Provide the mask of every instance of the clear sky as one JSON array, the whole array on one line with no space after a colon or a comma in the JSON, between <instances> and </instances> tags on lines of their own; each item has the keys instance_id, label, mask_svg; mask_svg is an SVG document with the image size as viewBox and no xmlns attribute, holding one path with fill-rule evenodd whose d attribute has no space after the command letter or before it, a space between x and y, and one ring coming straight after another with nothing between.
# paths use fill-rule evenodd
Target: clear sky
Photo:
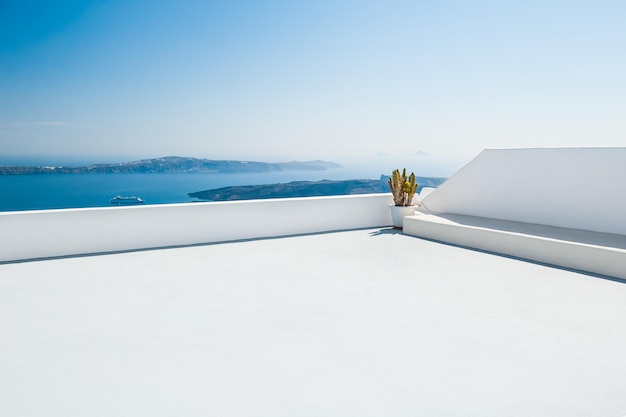
<instances>
[{"instance_id":1,"label":"clear sky","mask_svg":"<svg viewBox=\"0 0 626 417\"><path fill-rule=\"evenodd\" d=\"M339 162L402 159L427 166L467 162L483 148L597 146L626 146L626 0L432 1L321 1L60 0L56 1L2 0L0 4L0 158L10 156L85 157L122 160L170 155L271 161L323 159Z\"/></svg>"}]
</instances>

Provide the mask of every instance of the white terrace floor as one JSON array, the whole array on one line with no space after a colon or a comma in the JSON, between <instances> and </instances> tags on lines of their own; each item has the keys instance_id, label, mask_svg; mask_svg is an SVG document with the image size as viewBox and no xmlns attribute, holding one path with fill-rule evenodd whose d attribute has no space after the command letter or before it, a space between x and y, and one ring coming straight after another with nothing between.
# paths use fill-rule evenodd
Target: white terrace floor
<instances>
[{"instance_id":1,"label":"white terrace floor","mask_svg":"<svg viewBox=\"0 0 626 417\"><path fill-rule=\"evenodd\" d=\"M0 265L0 416L23 416L475 416L626 416L626 284L619 282L426 241L390 231L376 229L180 248Z\"/></svg>"}]
</instances>

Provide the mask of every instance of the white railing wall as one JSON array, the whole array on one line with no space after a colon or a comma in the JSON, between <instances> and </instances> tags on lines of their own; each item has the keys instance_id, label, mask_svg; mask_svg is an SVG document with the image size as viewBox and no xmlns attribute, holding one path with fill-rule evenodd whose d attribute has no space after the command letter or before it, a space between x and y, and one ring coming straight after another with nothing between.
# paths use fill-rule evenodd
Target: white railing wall
<instances>
[{"instance_id":1,"label":"white railing wall","mask_svg":"<svg viewBox=\"0 0 626 417\"><path fill-rule=\"evenodd\" d=\"M391 224L389 205L393 202L390 194L369 194L361 195L282 199L176 204L140 206L10 212L0 213L0 262L84 254L120 251L282 236L363 228L387 226Z\"/></svg>"}]
</instances>

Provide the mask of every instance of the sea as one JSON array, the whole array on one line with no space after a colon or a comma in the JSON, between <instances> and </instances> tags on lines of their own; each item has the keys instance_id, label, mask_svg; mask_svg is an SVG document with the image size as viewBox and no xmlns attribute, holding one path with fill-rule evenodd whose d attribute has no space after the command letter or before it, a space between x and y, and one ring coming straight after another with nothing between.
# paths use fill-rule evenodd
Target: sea
<instances>
[{"instance_id":1,"label":"sea","mask_svg":"<svg viewBox=\"0 0 626 417\"><path fill-rule=\"evenodd\" d=\"M325 179L339 180L348 179L378 179L379 175L366 170L339 168L323 171L283 171L260 173L208 174L180 173L170 174L59 174L37 175L0 175L0 212L33 210L97 207L106 207L111 205L110 200L117 196L138 196L147 204L187 203L199 200L188 197L188 193L230 186L284 183L292 181L315 181Z\"/></svg>"}]
</instances>

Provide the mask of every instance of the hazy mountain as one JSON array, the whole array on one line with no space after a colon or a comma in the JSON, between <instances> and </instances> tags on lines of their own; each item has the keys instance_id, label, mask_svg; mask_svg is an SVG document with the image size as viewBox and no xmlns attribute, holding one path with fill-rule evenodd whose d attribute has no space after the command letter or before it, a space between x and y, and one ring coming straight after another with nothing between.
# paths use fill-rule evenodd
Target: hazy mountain
<instances>
[{"instance_id":1,"label":"hazy mountain","mask_svg":"<svg viewBox=\"0 0 626 417\"><path fill-rule=\"evenodd\" d=\"M284 198L359 194L378 193L386 193L390 191L387 182L387 176L383 176L378 180L360 179L339 181L335 180L309 181L298 181L286 183L262 185L235 186L189 193L189 196L203 200L214 201L223 201L257 199ZM419 186L436 187L445 181L445 178L418 177Z\"/></svg>"},{"instance_id":2,"label":"hazy mountain","mask_svg":"<svg viewBox=\"0 0 626 417\"><path fill-rule=\"evenodd\" d=\"M237 173L283 171L291 170L296 171L321 171L334 168L340 168L341 166L332 162L322 161L296 161L277 163L250 161L214 160L185 157L170 156L161 158L147 159L137 161L111 164L98 164L82 167L48 166L27 167L5 166L0 166L0 175L43 174L58 174L113 173Z\"/></svg>"}]
</instances>

